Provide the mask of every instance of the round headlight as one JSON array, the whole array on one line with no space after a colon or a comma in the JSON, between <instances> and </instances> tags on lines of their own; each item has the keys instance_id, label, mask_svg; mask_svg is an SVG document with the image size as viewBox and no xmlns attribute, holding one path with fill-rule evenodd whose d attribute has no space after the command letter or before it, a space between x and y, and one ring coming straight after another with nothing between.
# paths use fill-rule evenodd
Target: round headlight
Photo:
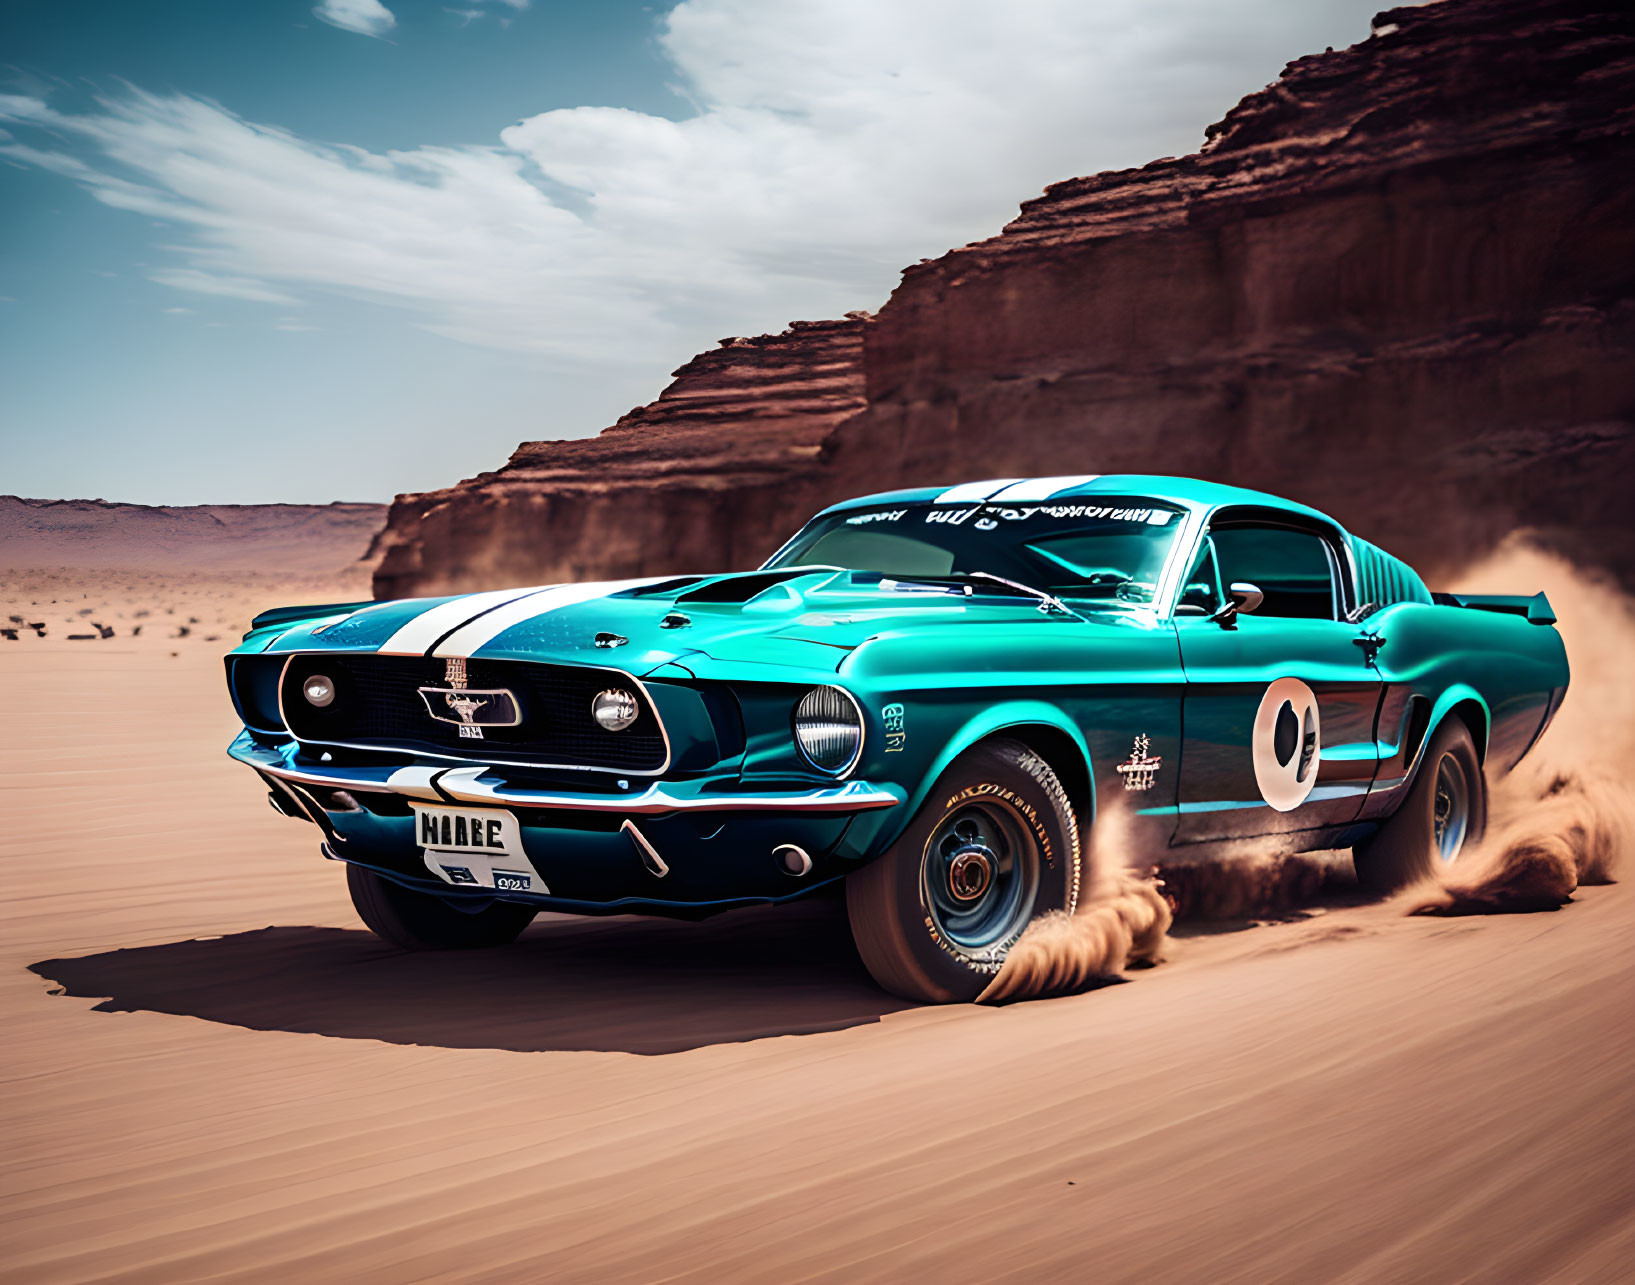
<instances>
[{"instance_id":1,"label":"round headlight","mask_svg":"<svg viewBox=\"0 0 1635 1285\"><path fill-rule=\"evenodd\" d=\"M332 703L335 698L336 692L334 683L328 676L321 674L313 674L305 679L302 685L302 693L308 703L316 707L325 707Z\"/></svg>"},{"instance_id":2,"label":"round headlight","mask_svg":"<svg viewBox=\"0 0 1635 1285\"><path fill-rule=\"evenodd\" d=\"M838 687L818 687L808 692L797 705L794 717L794 726L797 745L808 762L823 771L838 775L850 769L855 763L861 751L863 731L861 711L849 693Z\"/></svg>"},{"instance_id":3,"label":"round headlight","mask_svg":"<svg viewBox=\"0 0 1635 1285\"><path fill-rule=\"evenodd\" d=\"M592 705L592 716L599 726L611 732L622 731L635 722L639 714L639 707L635 697L630 692L620 689L610 689L600 692L594 699Z\"/></svg>"}]
</instances>

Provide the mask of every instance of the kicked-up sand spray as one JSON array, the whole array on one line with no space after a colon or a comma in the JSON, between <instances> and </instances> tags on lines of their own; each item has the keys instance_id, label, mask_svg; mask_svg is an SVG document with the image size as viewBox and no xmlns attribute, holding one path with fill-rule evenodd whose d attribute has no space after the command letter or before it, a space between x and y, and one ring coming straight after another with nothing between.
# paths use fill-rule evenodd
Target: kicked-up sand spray
<instances>
[{"instance_id":1,"label":"kicked-up sand spray","mask_svg":"<svg viewBox=\"0 0 1635 1285\"><path fill-rule=\"evenodd\" d=\"M1635 794L1628 781L1635 764L1635 602L1609 583L1588 578L1563 561L1514 540L1460 578L1458 588L1470 592L1501 592L1500 586L1545 587L1556 611L1572 674L1567 698L1550 728L1513 773L1492 785L1488 831L1481 842L1431 879L1401 894L1409 913L1465 914L1553 909L1567 902L1579 885L1609 882L1635 846Z\"/></svg>"},{"instance_id":2,"label":"kicked-up sand spray","mask_svg":"<svg viewBox=\"0 0 1635 1285\"><path fill-rule=\"evenodd\" d=\"M1075 913L1053 912L1035 919L1014 945L993 980L978 998L978 1002L994 1003L1081 990L1098 979L1115 975L1131 965L1150 965L1160 962L1173 913L1154 874L1143 876L1130 867L1127 816L1121 807L1110 807L1099 814L1089 835L1088 882Z\"/></svg>"}]
</instances>

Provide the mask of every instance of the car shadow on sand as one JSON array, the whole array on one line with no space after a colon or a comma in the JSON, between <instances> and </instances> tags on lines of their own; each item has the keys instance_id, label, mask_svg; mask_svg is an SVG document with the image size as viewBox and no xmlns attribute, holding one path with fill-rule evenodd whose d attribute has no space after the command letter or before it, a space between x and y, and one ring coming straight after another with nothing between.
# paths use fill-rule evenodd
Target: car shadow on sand
<instances>
[{"instance_id":1,"label":"car shadow on sand","mask_svg":"<svg viewBox=\"0 0 1635 1285\"><path fill-rule=\"evenodd\" d=\"M815 899L791 905L740 910L696 924L644 918L586 919L543 914L515 945L497 950L414 954L388 947L363 929L287 926L39 962L29 968L70 996L103 998L96 1012L147 1011L189 1016L240 1027L453 1048L493 1048L525 1052L589 1050L661 1055L720 1043L833 1031L872 1022L910 1006L875 987L850 943L843 904Z\"/></svg>"}]
</instances>

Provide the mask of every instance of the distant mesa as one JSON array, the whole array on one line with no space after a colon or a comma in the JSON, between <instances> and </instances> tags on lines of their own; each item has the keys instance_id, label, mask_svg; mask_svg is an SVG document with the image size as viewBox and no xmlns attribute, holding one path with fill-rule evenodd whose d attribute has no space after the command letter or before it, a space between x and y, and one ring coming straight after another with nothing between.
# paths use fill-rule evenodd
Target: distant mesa
<instances>
[{"instance_id":1,"label":"distant mesa","mask_svg":"<svg viewBox=\"0 0 1635 1285\"><path fill-rule=\"evenodd\" d=\"M42 568L157 571L274 572L290 575L322 575L356 566L383 521L387 508L379 504L146 506L94 500L44 500L0 494L0 560L8 571Z\"/></svg>"}]
</instances>

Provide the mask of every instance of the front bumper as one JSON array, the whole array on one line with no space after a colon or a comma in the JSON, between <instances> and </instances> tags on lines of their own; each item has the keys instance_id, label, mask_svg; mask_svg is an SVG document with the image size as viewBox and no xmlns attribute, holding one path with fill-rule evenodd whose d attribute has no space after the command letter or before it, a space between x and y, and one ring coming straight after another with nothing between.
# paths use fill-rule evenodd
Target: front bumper
<instances>
[{"instance_id":1,"label":"front bumper","mask_svg":"<svg viewBox=\"0 0 1635 1285\"><path fill-rule=\"evenodd\" d=\"M899 787L856 781L807 789L755 790L722 780L638 782L629 791L569 791L535 788L507 779L502 769L477 765L452 767L322 764L303 757L294 742L268 747L244 733L229 746L230 756L254 769L287 801L280 809L315 820L324 831L328 856L369 867L404 884L451 897L496 897L581 913L650 912L690 915L798 896L841 876L876 853L888 819L907 797ZM410 801L503 808L517 817L524 851L550 893L537 895L445 886L433 877L417 839ZM812 871L800 878L789 875L772 856L774 849L792 843L812 858Z\"/></svg>"}]
</instances>

